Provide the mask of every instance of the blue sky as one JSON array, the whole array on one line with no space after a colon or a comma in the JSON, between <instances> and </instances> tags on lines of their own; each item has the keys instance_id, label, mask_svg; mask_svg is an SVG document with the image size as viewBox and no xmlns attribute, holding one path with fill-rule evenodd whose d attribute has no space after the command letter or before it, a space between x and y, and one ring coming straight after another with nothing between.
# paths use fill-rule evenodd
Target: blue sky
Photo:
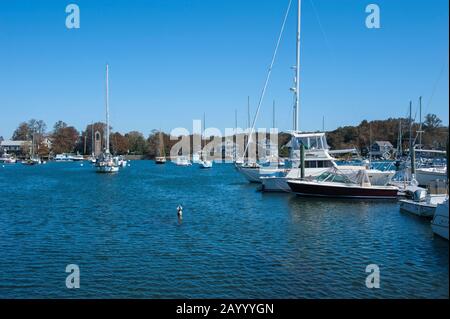
<instances>
[{"instance_id":1,"label":"blue sky","mask_svg":"<svg viewBox=\"0 0 450 319\"><path fill-rule=\"evenodd\" d=\"M288 0L83 0L61 1L1 0L0 6L0 135L9 138L19 122L32 118L43 119L50 128L60 119L82 130L89 122L104 119L104 70L106 61L110 64L110 88L111 124L115 131L139 130L145 134L160 127L166 131L176 127L192 128L192 119L201 119L206 111L207 125L221 128L234 127L234 110L238 108L239 126L247 126L247 96L251 96L251 109L253 113L264 82ZM362 120L406 116L410 99L416 112L418 96L423 95L423 113L435 113L448 125L448 0L419 1L397 0L302 0L301 97L300 128L305 131L322 129L322 116L328 130L344 125L358 124ZM276 100L276 125L283 130L291 129L292 85L293 71L289 68L295 63L296 1L294 1L257 126L270 127L272 120L272 101ZM78 3L81 13L81 29L69 30L65 27L65 7L70 3ZM365 6L376 2L381 10L381 29L365 28Z\"/></svg>"}]
</instances>

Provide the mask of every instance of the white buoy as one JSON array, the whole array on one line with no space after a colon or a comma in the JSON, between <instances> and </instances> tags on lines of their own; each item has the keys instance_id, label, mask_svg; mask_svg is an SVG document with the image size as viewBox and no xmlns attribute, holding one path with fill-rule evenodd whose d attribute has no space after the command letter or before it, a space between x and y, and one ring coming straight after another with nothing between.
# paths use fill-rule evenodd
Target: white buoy
<instances>
[{"instance_id":1,"label":"white buoy","mask_svg":"<svg viewBox=\"0 0 450 319\"><path fill-rule=\"evenodd\" d=\"M79 165L82 167L85 165L82 163Z\"/></svg>"}]
</instances>

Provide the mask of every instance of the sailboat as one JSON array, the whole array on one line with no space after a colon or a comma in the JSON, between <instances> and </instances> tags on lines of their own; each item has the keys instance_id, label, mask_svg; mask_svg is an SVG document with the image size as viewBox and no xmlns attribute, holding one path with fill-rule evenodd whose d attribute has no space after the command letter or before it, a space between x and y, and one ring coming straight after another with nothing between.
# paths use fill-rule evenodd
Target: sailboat
<instances>
[{"instance_id":1,"label":"sailboat","mask_svg":"<svg viewBox=\"0 0 450 319\"><path fill-rule=\"evenodd\" d=\"M202 148L200 156L201 156L200 158L199 165L200 163L200 168L212 168L213 163L212 162L211 160L206 159L206 157L204 157L203 142L203 133L202 136ZM203 128L203 132L205 128L205 115L204 113Z\"/></svg>"},{"instance_id":2,"label":"sailboat","mask_svg":"<svg viewBox=\"0 0 450 319\"><path fill-rule=\"evenodd\" d=\"M35 165L42 164L40 157L35 154L35 134L32 135L32 140L31 153L30 158L26 160L22 161L22 164L27 165Z\"/></svg>"},{"instance_id":3,"label":"sailboat","mask_svg":"<svg viewBox=\"0 0 450 319\"><path fill-rule=\"evenodd\" d=\"M160 129L159 136L159 147L160 145L159 152L159 156L155 157L155 163L158 164L165 164L166 162L165 151L163 139L161 130Z\"/></svg>"},{"instance_id":4,"label":"sailboat","mask_svg":"<svg viewBox=\"0 0 450 319\"><path fill-rule=\"evenodd\" d=\"M118 163L114 159L110 152L109 147L110 130L109 121L109 66L107 63L106 65L106 119L105 150L99 157L95 165L97 173L113 173L118 172L119 168Z\"/></svg>"}]
</instances>

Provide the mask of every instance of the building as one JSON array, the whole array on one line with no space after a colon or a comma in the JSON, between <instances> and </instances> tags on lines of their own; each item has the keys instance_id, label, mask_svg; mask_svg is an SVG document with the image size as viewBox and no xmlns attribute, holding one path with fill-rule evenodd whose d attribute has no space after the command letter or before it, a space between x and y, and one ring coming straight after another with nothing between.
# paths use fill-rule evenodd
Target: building
<instances>
[{"instance_id":1,"label":"building","mask_svg":"<svg viewBox=\"0 0 450 319\"><path fill-rule=\"evenodd\" d=\"M390 157L393 152L394 148L392 144L388 141L376 141L371 145L370 152L371 156L383 158L387 159L390 158Z\"/></svg>"},{"instance_id":2,"label":"building","mask_svg":"<svg viewBox=\"0 0 450 319\"><path fill-rule=\"evenodd\" d=\"M18 154L23 153L23 152L31 147L31 142L27 141L21 141L5 140L0 142L0 148L1 152L6 152L12 154Z\"/></svg>"}]
</instances>

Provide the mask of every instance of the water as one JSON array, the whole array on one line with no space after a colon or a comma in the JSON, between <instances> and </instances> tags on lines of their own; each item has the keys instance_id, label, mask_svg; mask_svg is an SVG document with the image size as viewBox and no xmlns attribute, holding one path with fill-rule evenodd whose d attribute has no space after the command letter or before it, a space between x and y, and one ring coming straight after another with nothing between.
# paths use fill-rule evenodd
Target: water
<instances>
[{"instance_id":1,"label":"water","mask_svg":"<svg viewBox=\"0 0 450 319\"><path fill-rule=\"evenodd\" d=\"M149 161L134 161L116 175L96 174L88 163L52 163L32 167L20 165L0 167L0 298L126 298L352 298L449 298L449 243L433 235L428 221L400 212L396 201L346 201L302 199L289 194L273 194L257 192L255 185L250 185L229 164L217 164L210 170L202 170L198 166L178 167L170 163L158 166ZM365 285L367 264L378 264L381 272L381 289L368 289ZM67 289L65 266L77 263L81 272L81 289ZM184 207L183 221L178 222L176 209L179 203Z\"/></svg>"}]
</instances>

